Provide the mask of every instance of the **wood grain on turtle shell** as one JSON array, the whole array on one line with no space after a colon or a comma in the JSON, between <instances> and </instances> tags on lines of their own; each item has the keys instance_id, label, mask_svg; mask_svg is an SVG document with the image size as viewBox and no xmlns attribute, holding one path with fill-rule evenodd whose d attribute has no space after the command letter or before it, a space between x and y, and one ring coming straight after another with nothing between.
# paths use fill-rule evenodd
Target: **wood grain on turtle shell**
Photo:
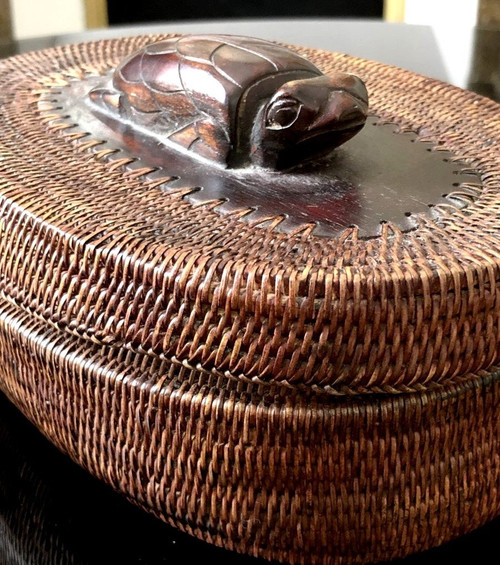
<instances>
[{"instance_id":1,"label":"wood grain on turtle shell","mask_svg":"<svg viewBox=\"0 0 500 565\"><path fill-rule=\"evenodd\" d=\"M325 155L359 131L365 122L367 111L367 92L359 77L340 72L326 76L313 64L289 49L264 40L235 36L214 35L173 38L146 46L120 64L114 72L111 84L93 90L89 96L97 109L139 127L154 131L165 140L195 156L208 159L224 166L240 168L253 165L267 168L282 169Z\"/></svg>"}]
</instances>

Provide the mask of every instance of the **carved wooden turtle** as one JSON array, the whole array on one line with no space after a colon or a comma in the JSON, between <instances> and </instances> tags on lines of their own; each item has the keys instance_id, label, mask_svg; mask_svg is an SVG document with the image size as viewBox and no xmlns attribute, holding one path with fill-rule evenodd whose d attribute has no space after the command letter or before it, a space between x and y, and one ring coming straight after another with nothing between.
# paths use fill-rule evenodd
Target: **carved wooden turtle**
<instances>
[{"instance_id":1,"label":"carved wooden turtle","mask_svg":"<svg viewBox=\"0 0 500 565\"><path fill-rule=\"evenodd\" d=\"M91 99L100 109L136 126L151 130L191 153L231 168L254 166L282 169L326 154L355 135L364 125L368 107L366 87L357 76L339 72L326 76L313 64L289 49L260 39L220 35L199 35L169 39L147 46L124 61L115 71L109 88L96 88L90 94Z\"/></svg>"}]
</instances>

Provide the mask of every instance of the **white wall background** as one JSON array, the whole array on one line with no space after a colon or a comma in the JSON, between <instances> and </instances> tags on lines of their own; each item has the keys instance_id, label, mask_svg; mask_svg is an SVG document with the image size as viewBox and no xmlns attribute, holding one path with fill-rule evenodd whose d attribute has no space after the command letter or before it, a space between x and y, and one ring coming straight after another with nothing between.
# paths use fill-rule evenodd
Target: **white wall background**
<instances>
[{"instance_id":1,"label":"white wall background","mask_svg":"<svg viewBox=\"0 0 500 565\"><path fill-rule=\"evenodd\" d=\"M405 0L405 22L411 24L436 25L459 26L475 26L477 19L479 0Z\"/></svg>"},{"instance_id":2,"label":"white wall background","mask_svg":"<svg viewBox=\"0 0 500 565\"><path fill-rule=\"evenodd\" d=\"M472 60L474 37L473 27L477 23L479 0L405 0L405 23L430 25L444 63L449 73L449 81L465 88L469 75L469 71Z\"/></svg>"},{"instance_id":3,"label":"white wall background","mask_svg":"<svg viewBox=\"0 0 500 565\"><path fill-rule=\"evenodd\" d=\"M13 29L15 39L23 39L48 35L78 32L85 30L85 19L84 0L10 0L11 6Z\"/></svg>"}]
</instances>

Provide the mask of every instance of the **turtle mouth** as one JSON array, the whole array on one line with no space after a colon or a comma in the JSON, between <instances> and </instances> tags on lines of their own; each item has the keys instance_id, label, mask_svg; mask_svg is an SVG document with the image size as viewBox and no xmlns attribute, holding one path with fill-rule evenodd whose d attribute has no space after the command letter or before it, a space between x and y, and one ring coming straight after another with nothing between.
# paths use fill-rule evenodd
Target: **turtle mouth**
<instances>
[{"instance_id":1,"label":"turtle mouth","mask_svg":"<svg viewBox=\"0 0 500 565\"><path fill-rule=\"evenodd\" d=\"M333 128L325 128L311 132L307 135L300 138L297 142L297 146L303 146L309 143L327 144L333 149L341 144L344 140L348 139L360 131L364 127L365 119L362 122L358 121L347 123L343 123L341 127Z\"/></svg>"},{"instance_id":2,"label":"turtle mouth","mask_svg":"<svg viewBox=\"0 0 500 565\"><path fill-rule=\"evenodd\" d=\"M304 162L310 162L316 159L320 159L327 156L337 147L349 140L363 128L365 122L359 123L359 121L342 128L334 130L330 129L325 129L313 132L306 136L299 139L294 145L290 147L280 155L278 162L278 168L282 169L287 168L291 168Z\"/></svg>"}]
</instances>

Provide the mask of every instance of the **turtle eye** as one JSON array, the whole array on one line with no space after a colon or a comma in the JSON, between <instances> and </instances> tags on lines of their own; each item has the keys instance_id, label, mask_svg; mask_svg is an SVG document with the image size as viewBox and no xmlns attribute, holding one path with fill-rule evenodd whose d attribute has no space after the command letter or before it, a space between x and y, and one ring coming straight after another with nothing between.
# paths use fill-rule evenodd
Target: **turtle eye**
<instances>
[{"instance_id":1,"label":"turtle eye","mask_svg":"<svg viewBox=\"0 0 500 565\"><path fill-rule=\"evenodd\" d=\"M289 99L287 100L280 100L270 105L267 111L266 122L266 128L276 130L284 129L290 127L298 118L302 106L298 101Z\"/></svg>"}]
</instances>

